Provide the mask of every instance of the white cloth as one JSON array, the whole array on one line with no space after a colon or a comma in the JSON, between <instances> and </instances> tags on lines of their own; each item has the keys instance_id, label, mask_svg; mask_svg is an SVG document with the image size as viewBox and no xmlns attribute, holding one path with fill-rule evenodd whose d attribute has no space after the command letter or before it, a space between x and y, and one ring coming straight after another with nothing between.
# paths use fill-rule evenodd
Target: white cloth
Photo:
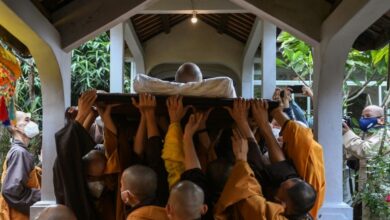
<instances>
[{"instance_id":1,"label":"white cloth","mask_svg":"<svg viewBox=\"0 0 390 220\"><path fill-rule=\"evenodd\" d=\"M200 82L192 82L184 83L170 82L162 80L142 74L137 74L134 80L134 90L138 93L150 93L158 95L172 95L195 96L207 97L224 98L236 98L236 93L234 88L232 79L228 77L217 77L213 78L205 79Z\"/></svg>"}]
</instances>

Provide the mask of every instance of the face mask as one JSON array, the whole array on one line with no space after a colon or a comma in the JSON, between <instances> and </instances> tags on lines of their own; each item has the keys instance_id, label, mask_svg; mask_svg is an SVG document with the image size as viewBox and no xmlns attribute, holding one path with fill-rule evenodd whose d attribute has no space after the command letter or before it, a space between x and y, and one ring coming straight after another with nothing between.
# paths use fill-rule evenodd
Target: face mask
<instances>
[{"instance_id":1,"label":"face mask","mask_svg":"<svg viewBox=\"0 0 390 220\"><path fill-rule=\"evenodd\" d=\"M95 120L96 125L97 125L102 128L104 128L104 124L100 116L98 116Z\"/></svg>"},{"instance_id":2,"label":"face mask","mask_svg":"<svg viewBox=\"0 0 390 220\"><path fill-rule=\"evenodd\" d=\"M123 202L127 205L131 206L132 207L136 206L139 202L137 202L133 204L131 202L129 198L128 194L132 195L134 197L132 193L128 190L125 190L121 192L121 198Z\"/></svg>"},{"instance_id":3,"label":"face mask","mask_svg":"<svg viewBox=\"0 0 390 220\"><path fill-rule=\"evenodd\" d=\"M91 182L88 182L88 186L90 194L96 198L100 198L101 195L104 189L104 182L102 181L95 181Z\"/></svg>"},{"instance_id":4,"label":"face mask","mask_svg":"<svg viewBox=\"0 0 390 220\"><path fill-rule=\"evenodd\" d=\"M371 128L375 126L378 122L376 117L371 117L369 118L360 118L359 121L359 125L362 131L366 132L367 131Z\"/></svg>"},{"instance_id":5,"label":"face mask","mask_svg":"<svg viewBox=\"0 0 390 220\"><path fill-rule=\"evenodd\" d=\"M277 128L272 128L272 132L275 138L277 138L281 135L280 134L281 129Z\"/></svg>"},{"instance_id":6,"label":"face mask","mask_svg":"<svg viewBox=\"0 0 390 220\"><path fill-rule=\"evenodd\" d=\"M28 122L24 128L24 133L27 137L31 139L32 138L39 134L39 130L38 126L35 122L29 121L31 122Z\"/></svg>"}]
</instances>

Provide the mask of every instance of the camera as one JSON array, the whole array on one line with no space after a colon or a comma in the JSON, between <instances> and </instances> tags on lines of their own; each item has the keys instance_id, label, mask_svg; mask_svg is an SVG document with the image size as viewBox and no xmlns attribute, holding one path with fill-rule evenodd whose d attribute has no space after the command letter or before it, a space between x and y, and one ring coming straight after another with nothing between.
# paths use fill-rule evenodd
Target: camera
<instances>
[{"instance_id":1,"label":"camera","mask_svg":"<svg viewBox=\"0 0 390 220\"><path fill-rule=\"evenodd\" d=\"M295 85L293 86L287 86L291 93L302 93L302 87L304 86L300 85ZM285 94L285 92L283 89L280 93L280 97L283 98L284 98Z\"/></svg>"},{"instance_id":2,"label":"camera","mask_svg":"<svg viewBox=\"0 0 390 220\"><path fill-rule=\"evenodd\" d=\"M343 122L347 124L347 126L351 128L352 124L352 118L349 116L343 116L342 121L343 119Z\"/></svg>"}]
</instances>

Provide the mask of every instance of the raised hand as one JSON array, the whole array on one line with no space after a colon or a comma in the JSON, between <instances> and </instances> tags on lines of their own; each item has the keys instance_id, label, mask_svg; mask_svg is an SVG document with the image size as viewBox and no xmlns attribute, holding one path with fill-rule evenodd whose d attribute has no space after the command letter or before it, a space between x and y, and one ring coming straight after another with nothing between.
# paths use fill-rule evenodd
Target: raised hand
<instances>
[{"instance_id":1,"label":"raised hand","mask_svg":"<svg viewBox=\"0 0 390 220\"><path fill-rule=\"evenodd\" d=\"M85 120L92 110L92 107L95 102L97 97L96 90L94 89L92 90L90 90L83 93L78 100L78 112L75 120L79 122L81 124L83 124Z\"/></svg>"},{"instance_id":2,"label":"raised hand","mask_svg":"<svg viewBox=\"0 0 390 220\"><path fill-rule=\"evenodd\" d=\"M195 111L198 113L198 112L200 113L204 113L204 117L203 117L199 127L198 126L198 130L205 129L206 127L206 123L210 113L215 109L213 108L209 108L208 110L204 112L199 111Z\"/></svg>"},{"instance_id":3,"label":"raised hand","mask_svg":"<svg viewBox=\"0 0 390 220\"><path fill-rule=\"evenodd\" d=\"M248 142L246 138L242 136L238 129L233 129L233 133L232 138L231 136L233 150L236 160L247 161L248 147Z\"/></svg>"},{"instance_id":4,"label":"raised hand","mask_svg":"<svg viewBox=\"0 0 390 220\"><path fill-rule=\"evenodd\" d=\"M170 123L180 123L180 122L187 112L192 106L189 106L183 107L182 98L184 97L180 96L171 96L170 98L169 96L166 102L170 119Z\"/></svg>"},{"instance_id":5,"label":"raised hand","mask_svg":"<svg viewBox=\"0 0 390 220\"><path fill-rule=\"evenodd\" d=\"M290 102L292 100L291 93L292 89L287 87L283 89L284 96L282 98L282 103L284 108L289 108Z\"/></svg>"},{"instance_id":6,"label":"raised hand","mask_svg":"<svg viewBox=\"0 0 390 220\"><path fill-rule=\"evenodd\" d=\"M247 122L248 118L248 114L250 106L250 102L246 100L243 98L239 98L235 99L233 104L233 108L228 107L224 107L229 113L236 123L245 122Z\"/></svg>"},{"instance_id":7,"label":"raised hand","mask_svg":"<svg viewBox=\"0 0 390 220\"><path fill-rule=\"evenodd\" d=\"M191 114L191 115L185 127L184 132L184 137L191 138L192 138L196 131L197 131L201 124L203 119L204 119L205 115L204 113L194 113L196 114Z\"/></svg>"},{"instance_id":8,"label":"raised hand","mask_svg":"<svg viewBox=\"0 0 390 220\"><path fill-rule=\"evenodd\" d=\"M313 98L313 93L310 87L304 86L302 88L303 95Z\"/></svg>"},{"instance_id":9,"label":"raised hand","mask_svg":"<svg viewBox=\"0 0 390 220\"><path fill-rule=\"evenodd\" d=\"M251 106L252 116L256 122L260 129L260 131L264 131L265 128L270 128L269 122L268 119L269 118L268 113L268 102L265 100L253 99L255 100L251 100Z\"/></svg>"},{"instance_id":10,"label":"raised hand","mask_svg":"<svg viewBox=\"0 0 390 220\"><path fill-rule=\"evenodd\" d=\"M272 100L277 101L281 101L280 92L281 94L282 89L277 87L276 87L273 94L272 99Z\"/></svg>"},{"instance_id":11,"label":"raised hand","mask_svg":"<svg viewBox=\"0 0 390 220\"><path fill-rule=\"evenodd\" d=\"M142 93L140 94L139 95L139 99L138 103L133 97L132 100L132 104L137 108L138 108L141 114L145 114L147 112L154 112L157 105L155 96L152 95L147 93Z\"/></svg>"}]
</instances>

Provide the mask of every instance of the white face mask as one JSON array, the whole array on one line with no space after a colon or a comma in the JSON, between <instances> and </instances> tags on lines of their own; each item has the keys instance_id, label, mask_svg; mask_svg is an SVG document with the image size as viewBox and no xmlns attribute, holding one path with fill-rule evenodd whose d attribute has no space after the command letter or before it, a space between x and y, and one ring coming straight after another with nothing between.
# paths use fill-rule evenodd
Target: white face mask
<instances>
[{"instance_id":1,"label":"white face mask","mask_svg":"<svg viewBox=\"0 0 390 220\"><path fill-rule=\"evenodd\" d=\"M96 198L100 198L101 195L104 189L104 182L102 181L92 181L94 182L90 182L86 183L88 184L89 191L93 197L94 196Z\"/></svg>"},{"instance_id":2,"label":"white face mask","mask_svg":"<svg viewBox=\"0 0 390 220\"><path fill-rule=\"evenodd\" d=\"M96 125L97 125L102 128L104 128L104 124L101 117L99 115L95 120Z\"/></svg>"},{"instance_id":3,"label":"white face mask","mask_svg":"<svg viewBox=\"0 0 390 220\"><path fill-rule=\"evenodd\" d=\"M24 128L24 133L27 137L31 139L32 138L39 134L39 129L38 125L34 122L30 121L31 122L28 122Z\"/></svg>"},{"instance_id":4,"label":"white face mask","mask_svg":"<svg viewBox=\"0 0 390 220\"><path fill-rule=\"evenodd\" d=\"M280 135L279 136L281 129L277 128L272 128L272 132L275 138L278 138Z\"/></svg>"}]
</instances>

